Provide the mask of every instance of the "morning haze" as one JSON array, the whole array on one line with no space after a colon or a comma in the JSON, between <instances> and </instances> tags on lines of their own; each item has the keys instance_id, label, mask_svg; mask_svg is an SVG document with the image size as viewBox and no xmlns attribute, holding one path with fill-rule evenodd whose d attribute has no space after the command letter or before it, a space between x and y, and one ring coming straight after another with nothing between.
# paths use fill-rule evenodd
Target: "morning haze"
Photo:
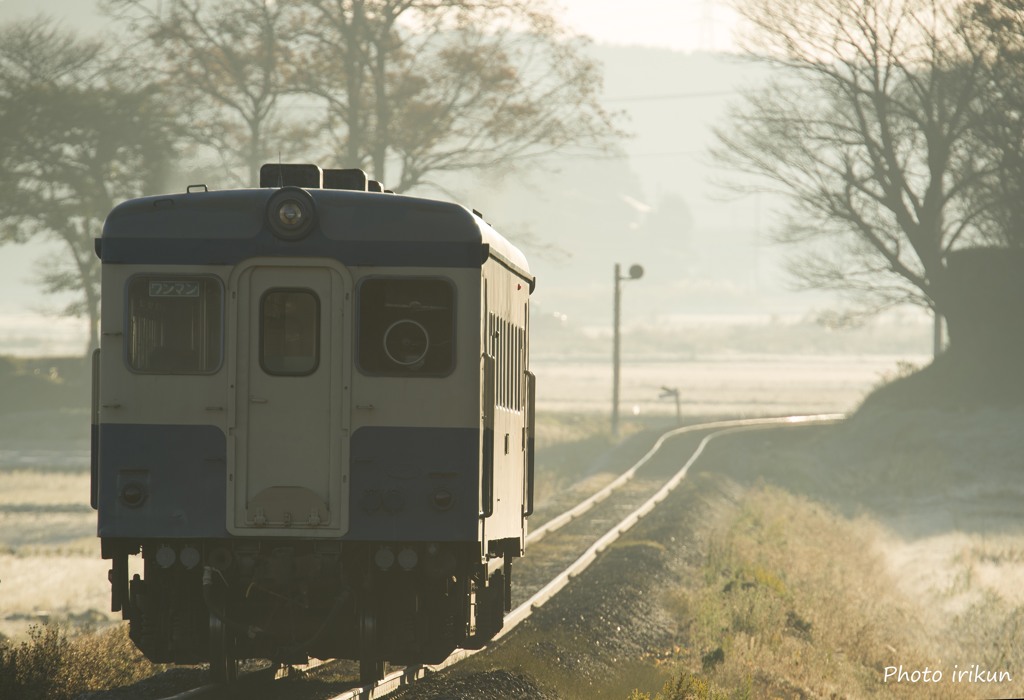
<instances>
[{"instance_id":1,"label":"morning haze","mask_svg":"<svg viewBox=\"0 0 1024 700\"><path fill-rule=\"evenodd\" d=\"M570 31L590 27L598 40L576 45L557 33L559 10L532 0L493 4L494 12L537 10L533 48L562 59L524 69L508 35L472 34L491 51L462 53L445 43L457 25L424 21L459 5L477 13L484 4L409 2L425 14L373 40L391 63L386 80L361 83L361 96L391 89L409 97L360 113L340 70L346 44L317 23L292 25L298 11L337 11L337 18L395 2L104 0L108 9L141 12L135 25L118 23L79 1L0 0L0 29L43 11L82 36L115 37L144 70L115 85L118 99L138 99L141 135L125 128L108 165L114 187L101 211L68 214L73 237L0 195L0 526L0 692L66 698L123 685L156 698L170 674L143 659L110 606L111 591L90 505L90 420L131 425L120 398L97 396L86 352L98 339L87 331L99 266L91 256L76 273L69 252L88 249L110 205L127 198L205 183L212 191L245 185L263 160L382 170L385 185L472 207L525 254L537 283L529 303L529 369L536 377L536 513L528 520L531 532L622 474L668 430L720 420L781 418L780 422L714 438L675 493L557 596L536 625L525 625L417 698L488 692L540 699L680 700L693 697L1009 697L1023 694L1024 556L1024 378L1018 362L1024 339L1024 257L1021 252L1024 124L1024 17L1011 0L857 2L741 0L746 50L731 36L738 19L715 2L665 3L569 3ZM185 44L210 61L218 54L196 38L212 14L180 30L141 8L186 6L274 19L318 48L286 74L264 66L252 26L240 20L245 69L204 85L202 57L182 63ZM217 101L261 70L278 90L255 127ZM711 426L671 438L630 488L644 488L682 467ZM0 120L41 98L35 80L17 81L0 46ZM431 87L458 90L470 83L484 94L456 114L443 111ZM573 543L531 548L521 564L552 567L555 556L577 557ZM613 289L621 289L621 386L613 387ZM0 137L0 156L13 167L38 157L19 139ZM540 73L564 80L546 101L527 88ZM372 423L372 403L342 410ZM402 377L403 392L442 379ZM30 67L61 55L56 38ZM490 106L514 98L517 118ZM63 111L53 123L89 128ZM193 686L206 677L201 665L185 672ZM81 652L60 657L62 634ZM390 52L401 38L422 53ZM458 124L434 141L428 127ZM108 327L100 357L118 342ZM183 423L215 423L209 410ZM423 36L409 28L449 27ZM61 147L78 154L75 136ZM299 97L280 85L302 84Z\"/></svg>"}]
</instances>

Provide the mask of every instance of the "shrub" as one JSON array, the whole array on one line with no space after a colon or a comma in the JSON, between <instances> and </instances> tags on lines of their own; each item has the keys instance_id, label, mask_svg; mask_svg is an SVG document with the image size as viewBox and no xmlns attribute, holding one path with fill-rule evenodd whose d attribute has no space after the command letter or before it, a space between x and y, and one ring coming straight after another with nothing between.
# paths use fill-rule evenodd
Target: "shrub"
<instances>
[{"instance_id":1,"label":"shrub","mask_svg":"<svg viewBox=\"0 0 1024 700\"><path fill-rule=\"evenodd\" d=\"M84 692L115 687L132 683L153 674L157 667L145 660L128 639L126 626L120 626L99 632L83 634L71 639L57 626L31 627L29 639L16 645L7 640L0 641L0 697L27 700L70 700Z\"/></svg>"},{"instance_id":2,"label":"shrub","mask_svg":"<svg viewBox=\"0 0 1024 700\"><path fill-rule=\"evenodd\" d=\"M716 700L727 698L728 696L709 681L689 672L684 671L665 683L661 691L654 696L653 700ZM627 700L652 700L650 694L634 690Z\"/></svg>"}]
</instances>

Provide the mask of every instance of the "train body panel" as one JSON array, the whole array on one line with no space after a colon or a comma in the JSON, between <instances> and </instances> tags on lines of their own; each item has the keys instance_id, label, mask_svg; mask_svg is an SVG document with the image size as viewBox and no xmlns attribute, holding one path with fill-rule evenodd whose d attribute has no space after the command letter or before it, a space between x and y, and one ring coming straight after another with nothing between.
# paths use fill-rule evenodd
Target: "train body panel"
<instances>
[{"instance_id":1,"label":"train body panel","mask_svg":"<svg viewBox=\"0 0 1024 700\"><path fill-rule=\"evenodd\" d=\"M152 197L126 202L111 212L97 248L103 263L102 344L95 373L93 494L105 558L111 559L112 607L132 621L132 639L152 660L190 663L210 657L216 669L235 656L301 657L306 654L409 661L442 659L454 646L477 646L499 628L508 599L511 560L522 555L532 495L532 377L528 369L529 295L534 284L522 255L479 218L458 205L379 193L284 187ZM127 557L142 553L146 575L128 581Z\"/></svg>"},{"instance_id":2,"label":"train body panel","mask_svg":"<svg viewBox=\"0 0 1024 700\"><path fill-rule=\"evenodd\" d=\"M483 511L490 516L485 521L485 540L499 540L520 550L525 546L526 529L524 499L528 476L527 441L528 373L528 302L530 290L527 285L499 261L491 259L483 265L482 314L484 334L482 340L484 371L481 378L481 409L484 415L485 457L484 472L486 493L483 498Z\"/></svg>"}]
</instances>

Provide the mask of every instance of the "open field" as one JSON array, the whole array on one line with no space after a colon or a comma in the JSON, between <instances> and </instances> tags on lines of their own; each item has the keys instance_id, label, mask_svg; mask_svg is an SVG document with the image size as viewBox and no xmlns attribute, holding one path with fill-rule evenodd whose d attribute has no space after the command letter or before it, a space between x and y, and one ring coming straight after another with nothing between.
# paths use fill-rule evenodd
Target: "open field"
<instances>
[{"instance_id":1,"label":"open field","mask_svg":"<svg viewBox=\"0 0 1024 700\"><path fill-rule=\"evenodd\" d=\"M679 389L682 415L720 415L743 416L852 411L872 388L906 371L909 366L924 366L930 359L919 355L805 355L724 355L682 362L651 361L624 364L621 373L621 415L672 416L675 412L674 400L659 398L663 386ZM539 358L531 363L538 380L538 411L608 413L611 403L611 362L603 362Z\"/></svg>"}]
</instances>

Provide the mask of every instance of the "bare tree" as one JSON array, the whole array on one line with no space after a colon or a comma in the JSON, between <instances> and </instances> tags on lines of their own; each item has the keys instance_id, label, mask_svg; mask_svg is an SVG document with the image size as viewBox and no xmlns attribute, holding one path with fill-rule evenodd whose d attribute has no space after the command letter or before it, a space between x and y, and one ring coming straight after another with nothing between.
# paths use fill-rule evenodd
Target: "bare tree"
<instances>
[{"instance_id":1,"label":"bare tree","mask_svg":"<svg viewBox=\"0 0 1024 700\"><path fill-rule=\"evenodd\" d=\"M325 128L348 165L363 167L405 191L444 171L508 168L570 148L600 149L609 147L621 134L598 100L602 82L598 66L584 55L582 42L568 34L539 0L305 0L303 26L309 28L309 56L301 62L305 88L322 100L326 110Z\"/></svg>"},{"instance_id":2,"label":"bare tree","mask_svg":"<svg viewBox=\"0 0 1024 700\"><path fill-rule=\"evenodd\" d=\"M204 2L200 0L170 0L162 3L145 0L103 0L101 5L109 15L122 19L140 40L133 53L158 78L172 103L188 140L219 161L222 171L240 185L255 186L260 164L301 149L309 130L301 127L303 120L288 112L287 96L295 92L294 76L295 28L291 3L256 0L228 0L224 2Z\"/></svg>"},{"instance_id":3,"label":"bare tree","mask_svg":"<svg viewBox=\"0 0 1024 700\"><path fill-rule=\"evenodd\" d=\"M43 262L42 288L49 293L73 291L78 296L63 312L89 319L89 349L98 347L99 298L99 265L92 241L100 235L105 216L117 201L155 189L168 163L172 138L164 116L165 111L152 88L132 81L129 67L115 62L98 41L83 41L45 17L0 27L0 243L20 243L39 237L62 242L62 256Z\"/></svg>"},{"instance_id":4,"label":"bare tree","mask_svg":"<svg viewBox=\"0 0 1024 700\"><path fill-rule=\"evenodd\" d=\"M405 192L437 172L506 167L569 148L607 148L620 134L598 101L601 83L599 68L582 54L582 43L568 35L542 6L543 0L296 0L287 3L258 0L228 0L220 4L198 0L104 0L108 12L126 19L141 39L139 55L154 46L153 70L162 73L184 111L191 138L218 153L229 167L244 164L251 184L261 161L299 156L347 167L361 167Z\"/></svg>"},{"instance_id":5,"label":"bare tree","mask_svg":"<svg viewBox=\"0 0 1024 700\"><path fill-rule=\"evenodd\" d=\"M975 42L986 50L986 58L990 66L989 79L984 88L984 98L978 105L976 130L978 146L993 164L993 176L979 198L984 200L991 223L993 235L1008 247L1024 248L1024 4L1019 0L983 0L969 5L971 24Z\"/></svg>"},{"instance_id":6,"label":"bare tree","mask_svg":"<svg viewBox=\"0 0 1024 700\"><path fill-rule=\"evenodd\" d=\"M910 302L946 314L957 291L946 273L947 257L956 248L989 240L992 234L985 215L987 203L976 195L992 175L992 162L977 150L973 131L977 104L985 88L989 67L984 50L976 46L960 5L939 0L807 0L798 4L779 0L751 0L740 8L751 29L746 45L753 59L771 65L776 77L764 87L751 91L732 113L727 126L716 130L720 145L715 152L724 164L757 176L757 187L781 192L793 205L777 234L782 241L801 243L802 251L792 268L806 286L841 290L858 303L862 312Z\"/></svg>"}]
</instances>

